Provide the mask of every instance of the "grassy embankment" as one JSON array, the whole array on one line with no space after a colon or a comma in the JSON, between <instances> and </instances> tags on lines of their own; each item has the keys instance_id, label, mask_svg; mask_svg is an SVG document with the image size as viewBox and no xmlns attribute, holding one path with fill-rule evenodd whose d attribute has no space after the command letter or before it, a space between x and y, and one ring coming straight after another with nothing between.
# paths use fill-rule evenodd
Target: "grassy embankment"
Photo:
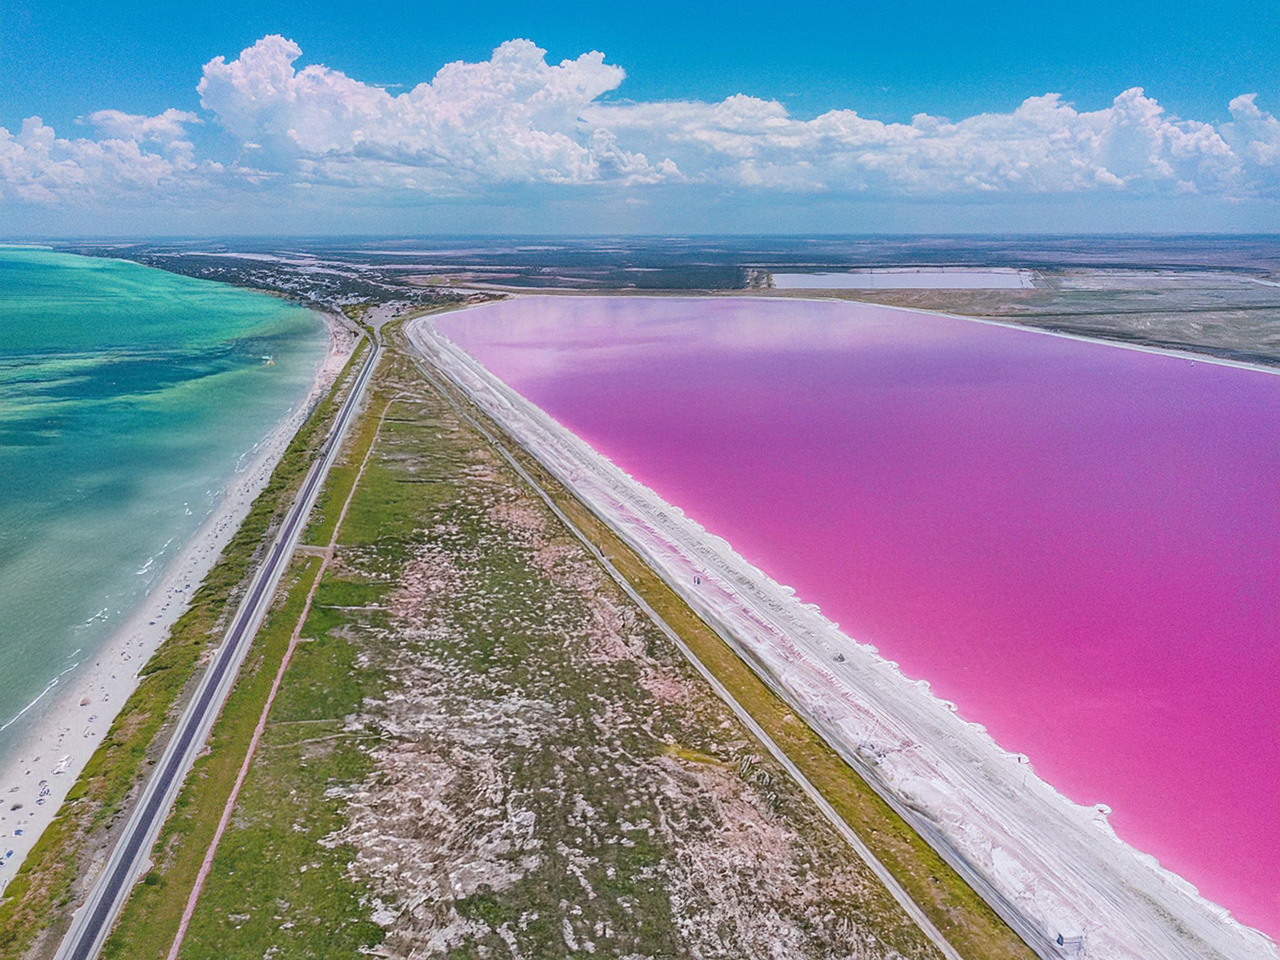
<instances>
[{"instance_id":1,"label":"grassy embankment","mask_svg":"<svg viewBox=\"0 0 1280 960\"><path fill-rule=\"evenodd\" d=\"M254 763L236 805L233 821L221 844L182 948L181 957L261 956L275 947L275 958L353 957L381 942L382 931L367 919L366 891L351 880L347 868L353 852L347 846L326 846L320 842L343 825L343 797L332 795L333 786L355 784L369 774L370 761L360 747L367 734L344 731L345 718L355 713L364 699L382 694L384 680L377 672L357 667L355 645L330 631L342 618L333 608L369 602L369 596L330 574L318 585L312 609L272 710ZM165 878L172 892L166 897L140 887L113 935L106 957L146 960L166 957L228 792L222 789L215 805L205 801L201 826L170 849ZM340 459L331 470L302 543L327 547L338 533L338 518L395 393L394 358L388 357L370 387L370 399ZM249 736L227 742L225 764L238 770ZM300 610L282 611L279 630L286 635L296 628ZM256 723L262 701L252 707ZM370 477L360 492L376 483Z\"/></svg>"},{"instance_id":2,"label":"grassy embankment","mask_svg":"<svg viewBox=\"0 0 1280 960\"><path fill-rule=\"evenodd\" d=\"M165 642L141 671L139 685L124 705L101 744L80 775L56 817L38 840L0 902L0 960L13 960L28 955L51 955L80 897L86 869L111 841L111 832L121 821L148 766L156 761L172 723L199 678L197 667L245 590L253 564L304 477L315 452L325 436L350 375L364 357L363 341L328 395L321 400L295 436L237 533L192 597L190 607L175 624Z\"/></svg>"},{"instance_id":3,"label":"grassy embankment","mask_svg":"<svg viewBox=\"0 0 1280 960\"><path fill-rule=\"evenodd\" d=\"M320 570L320 558L302 555L295 557L230 697L212 730L209 750L196 764L158 838L153 856L157 863L141 885L135 889L103 951L103 957L137 960L167 956L192 890L283 657ZM303 543L328 545L335 531L337 519L377 431L379 420L389 398L376 375L363 410L353 427L319 497ZM317 909L333 909L331 893L325 886L308 891ZM317 826L332 829L331 818L319 809L324 798L320 799L310 819ZM264 861L257 869L269 869L271 864ZM291 678L299 671L291 665Z\"/></svg>"},{"instance_id":4,"label":"grassy embankment","mask_svg":"<svg viewBox=\"0 0 1280 960\"><path fill-rule=\"evenodd\" d=\"M345 589L328 577L317 592L314 607L271 713L258 756L270 758L270 769L257 762L236 805L233 826L220 846L216 866L204 888L182 956L226 956L221 934L207 945L202 934L210 923L228 922L238 931L251 919L261 923L281 898L261 892L287 889L294 948L281 956L353 956L381 940L380 929L364 920L363 891L351 883L345 869L350 850L324 848L318 841L341 826L340 803L325 794L334 783L355 783L368 772L368 759L356 748L360 737L342 738L343 718L357 710L363 697L379 693L380 677L355 669L353 646L316 625ZM293 573L285 602L278 600L257 642L264 650L260 667L246 671L213 730L211 749L197 775L189 779L156 846L164 854L144 885L135 889L104 951L104 958L144 960L166 957L277 669L318 571L319 559L311 557L302 573ZM337 521L396 389L384 366L371 384L368 402L327 478L302 541L307 546L329 545L337 533ZM252 925L235 939L256 956L272 944ZM330 738L334 741L323 757L309 756L309 745ZM240 835L246 823L255 825L248 842ZM238 865L226 868L228 856Z\"/></svg>"},{"instance_id":5,"label":"grassy embankment","mask_svg":"<svg viewBox=\"0 0 1280 960\"><path fill-rule=\"evenodd\" d=\"M793 710L764 684L757 675L657 574L598 517L542 467L539 462L508 438L505 446L566 515L664 619L837 810L841 817L857 832L947 938L964 956L982 960L1034 957L1030 949L926 842ZM505 432L452 387L447 388L452 398L496 436L505 437Z\"/></svg>"}]
</instances>

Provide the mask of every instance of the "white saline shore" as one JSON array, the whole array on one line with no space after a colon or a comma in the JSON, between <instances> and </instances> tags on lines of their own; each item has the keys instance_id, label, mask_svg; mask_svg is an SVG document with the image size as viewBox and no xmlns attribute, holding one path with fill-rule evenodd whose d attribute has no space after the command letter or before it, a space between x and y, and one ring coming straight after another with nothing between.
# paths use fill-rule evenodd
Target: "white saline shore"
<instances>
[{"instance_id":1,"label":"white saline shore","mask_svg":"<svg viewBox=\"0 0 1280 960\"><path fill-rule=\"evenodd\" d=\"M600 455L438 332L428 317L407 324L410 340L554 475L583 499L734 647L743 658L954 865L1044 957L1077 956L1113 960L1273 960L1280 954L1269 937L1236 921L1225 909L1200 897L1192 885L1118 838L1106 820L1106 809L1075 805L1032 772L1026 757L1005 752L981 726L960 719L953 705L932 695L927 682L910 679L869 645L859 644L732 549Z\"/></svg>"},{"instance_id":2,"label":"white saline shore","mask_svg":"<svg viewBox=\"0 0 1280 960\"><path fill-rule=\"evenodd\" d=\"M899 267L895 268L872 268L804 273L788 272L771 272L772 286L781 290L952 290L1029 289L1035 286L1032 271L1011 268L945 267Z\"/></svg>"},{"instance_id":3,"label":"white saline shore","mask_svg":"<svg viewBox=\"0 0 1280 960\"><path fill-rule=\"evenodd\" d=\"M323 314L329 332L330 348L318 367L307 394L253 450L252 455L221 493L207 518L171 561L161 577L92 658L50 692L53 702L42 706L43 715L0 768L0 894L4 890L39 837L58 812L66 796L138 682L138 673L168 636L173 623L186 611L191 596L238 530L312 406L329 390L355 347L356 337L335 315Z\"/></svg>"}]
</instances>

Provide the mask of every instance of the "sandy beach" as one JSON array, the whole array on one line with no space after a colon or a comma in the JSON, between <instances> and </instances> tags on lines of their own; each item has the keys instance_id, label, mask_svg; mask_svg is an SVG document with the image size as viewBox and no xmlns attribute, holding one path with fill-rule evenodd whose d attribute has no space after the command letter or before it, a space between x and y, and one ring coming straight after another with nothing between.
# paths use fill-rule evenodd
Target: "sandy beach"
<instances>
[{"instance_id":1,"label":"sandy beach","mask_svg":"<svg viewBox=\"0 0 1280 960\"><path fill-rule=\"evenodd\" d=\"M202 524L172 560L162 576L91 660L65 676L47 695L52 702L39 704L44 714L0 769L0 893L13 878L28 852L57 813L66 796L138 682L138 672L166 639L173 624L187 608L189 599L233 537L314 403L328 391L355 348L356 336L342 319L332 314L322 313L329 332L329 350L317 368L308 392L243 461Z\"/></svg>"},{"instance_id":2,"label":"sandy beach","mask_svg":"<svg viewBox=\"0 0 1280 960\"><path fill-rule=\"evenodd\" d=\"M854 642L812 605L803 602L716 537L614 465L505 384L422 319L407 327L412 342L440 364L467 393L605 520L794 707L1013 924L1043 944L1051 955L1121 958L1259 958L1280 956L1268 937L1235 921L1225 909L1202 898L1191 884L1117 837L1103 807L1077 806L1036 775L1024 756L1007 752L980 725L966 722L954 708L869 645Z\"/></svg>"}]
</instances>

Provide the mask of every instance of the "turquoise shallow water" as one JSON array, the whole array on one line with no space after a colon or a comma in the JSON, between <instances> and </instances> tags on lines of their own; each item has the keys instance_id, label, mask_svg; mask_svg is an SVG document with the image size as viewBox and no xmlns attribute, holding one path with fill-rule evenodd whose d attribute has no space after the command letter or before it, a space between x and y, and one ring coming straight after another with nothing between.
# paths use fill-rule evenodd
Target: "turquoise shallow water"
<instances>
[{"instance_id":1,"label":"turquoise shallow water","mask_svg":"<svg viewBox=\"0 0 1280 960\"><path fill-rule=\"evenodd\" d=\"M328 344L323 323L315 313L270 296L154 270L133 263L0 246L0 728L1 758L53 698L36 701L57 677L93 656L208 514L228 482L261 440L302 400Z\"/></svg>"}]
</instances>

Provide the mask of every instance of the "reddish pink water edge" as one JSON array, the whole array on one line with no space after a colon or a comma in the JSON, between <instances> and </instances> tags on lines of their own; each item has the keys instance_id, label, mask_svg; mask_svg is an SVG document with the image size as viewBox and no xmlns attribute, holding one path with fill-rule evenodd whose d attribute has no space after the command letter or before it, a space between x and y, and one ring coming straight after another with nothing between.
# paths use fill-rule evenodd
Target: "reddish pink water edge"
<instances>
[{"instance_id":1,"label":"reddish pink water edge","mask_svg":"<svg viewBox=\"0 0 1280 960\"><path fill-rule=\"evenodd\" d=\"M843 627L957 704L963 718L984 724L1003 747L1029 755L1038 773L1076 802L1109 804L1117 833L1274 938L1280 930L1280 376L966 321L857 304L789 301L564 297L511 300L442 318L439 328L514 388Z\"/></svg>"}]
</instances>

